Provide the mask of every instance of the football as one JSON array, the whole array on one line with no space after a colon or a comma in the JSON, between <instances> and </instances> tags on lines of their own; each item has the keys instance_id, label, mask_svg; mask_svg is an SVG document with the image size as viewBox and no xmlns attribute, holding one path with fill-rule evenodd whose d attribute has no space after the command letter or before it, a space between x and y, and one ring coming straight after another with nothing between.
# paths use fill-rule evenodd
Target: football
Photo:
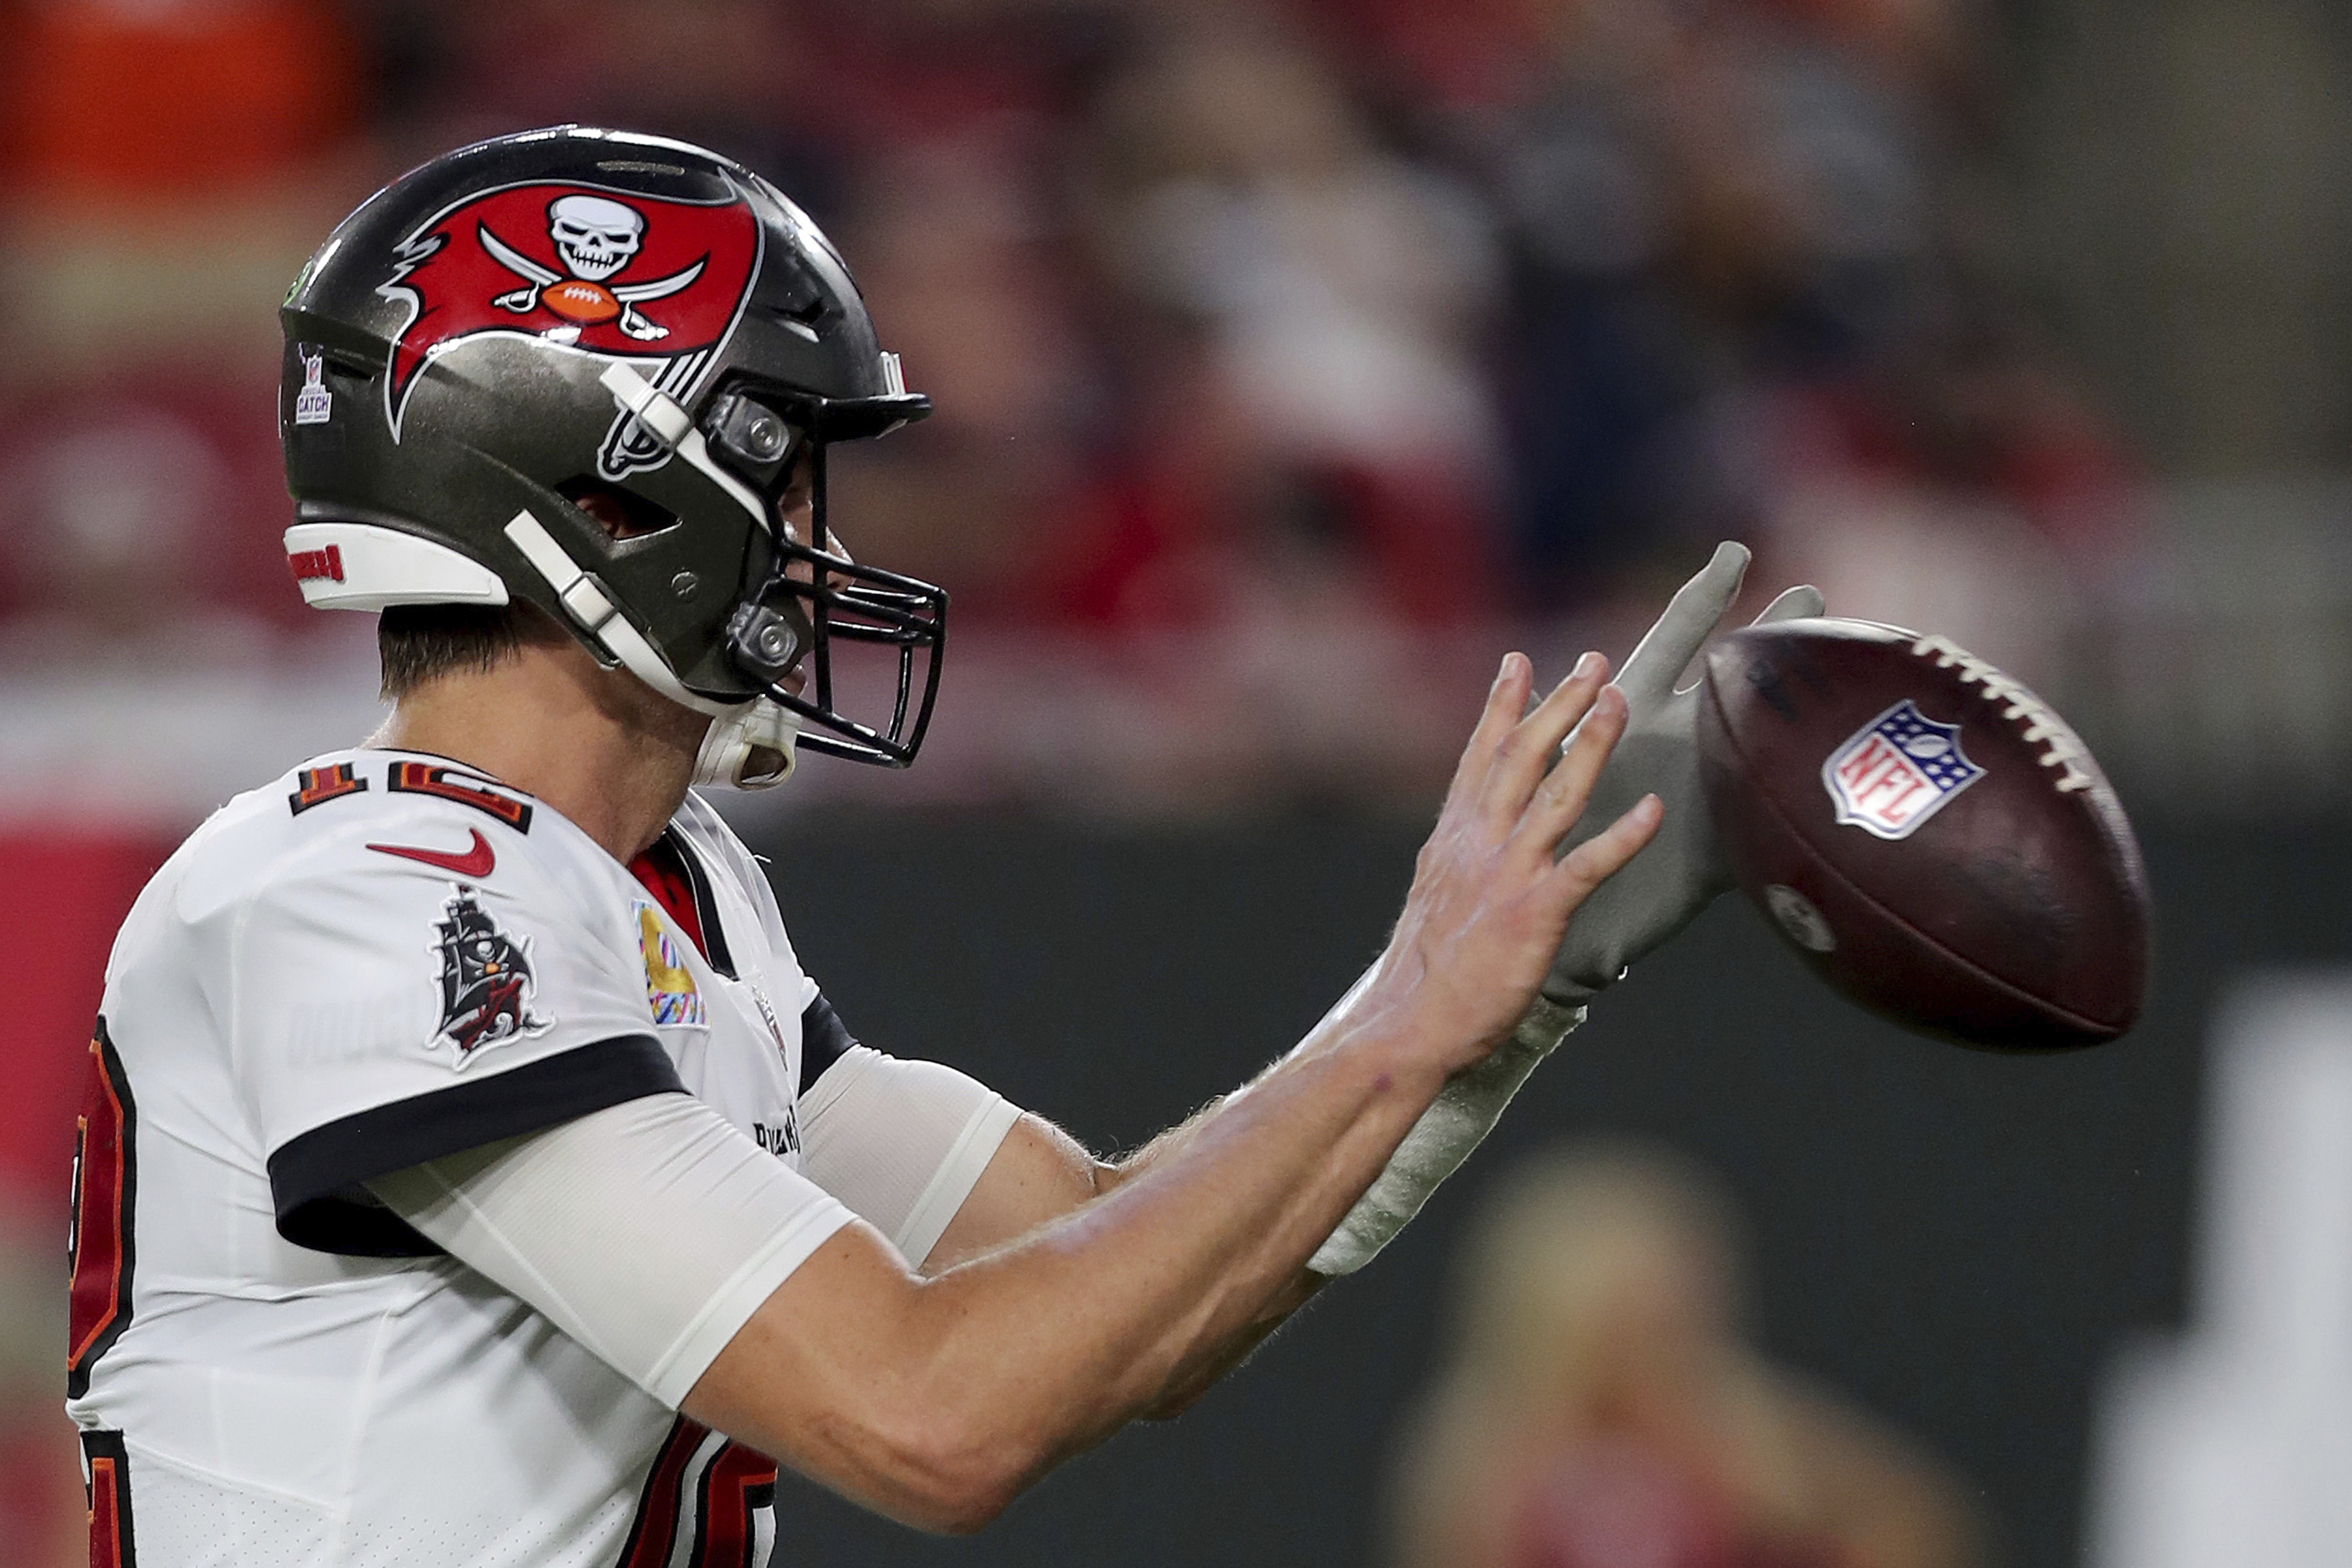
<instances>
[{"instance_id":1,"label":"football","mask_svg":"<svg viewBox=\"0 0 2352 1568\"><path fill-rule=\"evenodd\" d=\"M2151 914L2137 840L2113 790L2074 732L2030 690L1944 638L1862 621L1813 617L1751 626L1722 638L1705 657L1700 725L1701 764L1709 809L1740 885L1803 961L1843 995L1909 1028L1970 1046L2028 1050L2090 1045L2120 1037L2137 1017L2147 974Z\"/></svg>"},{"instance_id":2,"label":"football","mask_svg":"<svg viewBox=\"0 0 2352 1568\"><path fill-rule=\"evenodd\" d=\"M617 319L623 311L619 301L611 291L596 282L570 279L549 286L541 292L541 301L547 310L566 321L584 326L598 325Z\"/></svg>"}]
</instances>

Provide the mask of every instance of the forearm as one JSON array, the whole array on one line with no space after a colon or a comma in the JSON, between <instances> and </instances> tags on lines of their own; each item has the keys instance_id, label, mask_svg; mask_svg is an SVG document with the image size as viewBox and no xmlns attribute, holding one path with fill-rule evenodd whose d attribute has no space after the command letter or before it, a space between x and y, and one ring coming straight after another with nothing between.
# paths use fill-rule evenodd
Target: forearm
<instances>
[{"instance_id":1,"label":"forearm","mask_svg":"<svg viewBox=\"0 0 2352 1568\"><path fill-rule=\"evenodd\" d=\"M1229 1334L1198 1346L1179 1365L1162 1394L1140 1413L1145 1419L1168 1420L1181 1415L1228 1373L1235 1369L1294 1312L1310 1300L1329 1279L1302 1264L1277 1288L1251 1319ZM1228 1097L1221 1097L1179 1126L1171 1128L1130 1154L1111 1162L1094 1162L1091 1178L1096 1194L1108 1192L1154 1169L1185 1145L1196 1129L1220 1110Z\"/></svg>"},{"instance_id":2,"label":"forearm","mask_svg":"<svg viewBox=\"0 0 2352 1568\"><path fill-rule=\"evenodd\" d=\"M1040 1236L1085 1250L1081 1271L1066 1284L1078 1300L1107 1288L1102 1267L1137 1266L1122 1294L1160 1325L1127 1338L1115 1352L1135 1373L1114 1412L1119 1420L1190 1399L1307 1298L1317 1281L1303 1263L1386 1160L1437 1086L1400 1087L1395 1074L1345 1058L1302 1052L1115 1168L1103 1196ZM1345 1108L1348 1124L1333 1137L1335 1101Z\"/></svg>"},{"instance_id":3,"label":"forearm","mask_svg":"<svg viewBox=\"0 0 2352 1568\"><path fill-rule=\"evenodd\" d=\"M1303 1288L1299 1270L1380 1172L1451 1075L1477 1066L1509 1038L1537 991L1574 907L1655 832L1659 806L1649 799L1562 858L1555 856L1624 721L1622 697L1601 688L1606 665L1594 655L1532 709L1527 660L1506 658L1432 834L1416 859L1413 887L1376 972L1266 1075L1202 1116L1097 1196L1015 1240L921 1279L866 1226L849 1225L771 1295L694 1386L686 1411L890 1513L944 1529L976 1527L1050 1465L1138 1415L1181 1398Z\"/></svg>"},{"instance_id":4,"label":"forearm","mask_svg":"<svg viewBox=\"0 0 2352 1568\"><path fill-rule=\"evenodd\" d=\"M982 1518L1054 1462L1202 1383L1300 1299L1302 1263L1375 1173L1439 1085L1378 1017L1328 1019L1297 1051L1119 1171L1102 1197L925 1281L907 1278L846 1292L816 1289L833 1268L805 1269L782 1286L697 1384L688 1413L796 1464L899 1518L954 1527L961 1510L940 1517L937 1498L976 1499ZM827 1245L845 1268L870 1268L871 1233L856 1232ZM861 1412L855 1423L804 1419L824 1410Z\"/></svg>"}]
</instances>

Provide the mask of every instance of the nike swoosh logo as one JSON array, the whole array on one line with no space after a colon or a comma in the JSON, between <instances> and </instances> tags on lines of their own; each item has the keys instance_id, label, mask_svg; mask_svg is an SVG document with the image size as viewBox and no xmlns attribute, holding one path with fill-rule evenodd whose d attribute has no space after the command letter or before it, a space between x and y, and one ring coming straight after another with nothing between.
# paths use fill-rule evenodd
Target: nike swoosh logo
<instances>
[{"instance_id":1,"label":"nike swoosh logo","mask_svg":"<svg viewBox=\"0 0 2352 1568\"><path fill-rule=\"evenodd\" d=\"M464 853L435 850L422 847L381 844L368 844L369 849L421 862L470 879L485 878L494 869L495 852L478 829L469 829L472 842L470 850Z\"/></svg>"}]
</instances>

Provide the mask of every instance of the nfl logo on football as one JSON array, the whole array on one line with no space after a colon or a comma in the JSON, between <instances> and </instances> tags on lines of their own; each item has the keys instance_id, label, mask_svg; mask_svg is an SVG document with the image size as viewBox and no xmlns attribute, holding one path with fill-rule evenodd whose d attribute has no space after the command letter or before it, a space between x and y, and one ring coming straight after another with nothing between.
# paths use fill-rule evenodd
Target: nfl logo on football
<instances>
[{"instance_id":1,"label":"nfl logo on football","mask_svg":"<svg viewBox=\"0 0 2352 1568\"><path fill-rule=\"evenodd\" d=\"M1912 701L1905 699L1853 735L1825 761L1821 774L1841 825L1853 825L1885 840L1904 839L1986 771L1966 758L1959 746L1959 725L1939 723L1922 715Z\"/></svg>"}]
</instances>

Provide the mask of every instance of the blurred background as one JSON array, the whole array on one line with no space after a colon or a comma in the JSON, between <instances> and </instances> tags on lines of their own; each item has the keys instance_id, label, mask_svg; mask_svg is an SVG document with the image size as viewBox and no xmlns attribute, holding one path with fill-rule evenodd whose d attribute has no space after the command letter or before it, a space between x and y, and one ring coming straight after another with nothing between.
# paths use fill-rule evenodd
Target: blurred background
<instances>
[{"instance_id":1,"label":"blurred background","mask_svg":"<svg viewBox=\"0 0 2352 1568\"><path fill-rule=\"evenodd\" d=\"M574 118L699 140L772 176L836 238L934 419L835 464L835 525L859 556L951 588L957 640L921 765L903 775L814 760L786 790L724 804L772 867L801 950L861 1036L958 1062L1103 1148L1141 1139L1280 1050L1372 953L1498 651L1620 656L1718 537L1756 547L1747 608L1801 579L1843 612L1945 633L2041 689L2092 742L2143 830L2160 905L2159 974L2147 1022L2117 1047L2054 1061L1975 1058L1899 1036L1818 992L1734 900L1619 990L1406 1238L1181 1423L1120 1436L970 1542L928 1543L794 1493L808 1562L1783 1563L1655 1545L1706 1466L1529 1472L1530 1521L1630 1490L1620 1547L1427 1555L1413 1497L1466 1365L1471 1217L1523 1156L1567 1134L1637 1135L1744 1238L1711 1334L1868 1437L1820 1474L1908 1477L1947 1557L2037 1565L2352 1562L2352 998L2325 977L2352 946L2352 14L2317 0L0 0L0 921L26 965L0 1024L0 1563L77 1561L80 1490L57 1403L71 1113L110 932L149 870L219 802L376 721L371 621L305 611L282 565L275 307L301 261L342 214L401 170L472 138ZM1790 1564L1914 1561L1818 1527Z\"/></svg>"}]
</instances>

